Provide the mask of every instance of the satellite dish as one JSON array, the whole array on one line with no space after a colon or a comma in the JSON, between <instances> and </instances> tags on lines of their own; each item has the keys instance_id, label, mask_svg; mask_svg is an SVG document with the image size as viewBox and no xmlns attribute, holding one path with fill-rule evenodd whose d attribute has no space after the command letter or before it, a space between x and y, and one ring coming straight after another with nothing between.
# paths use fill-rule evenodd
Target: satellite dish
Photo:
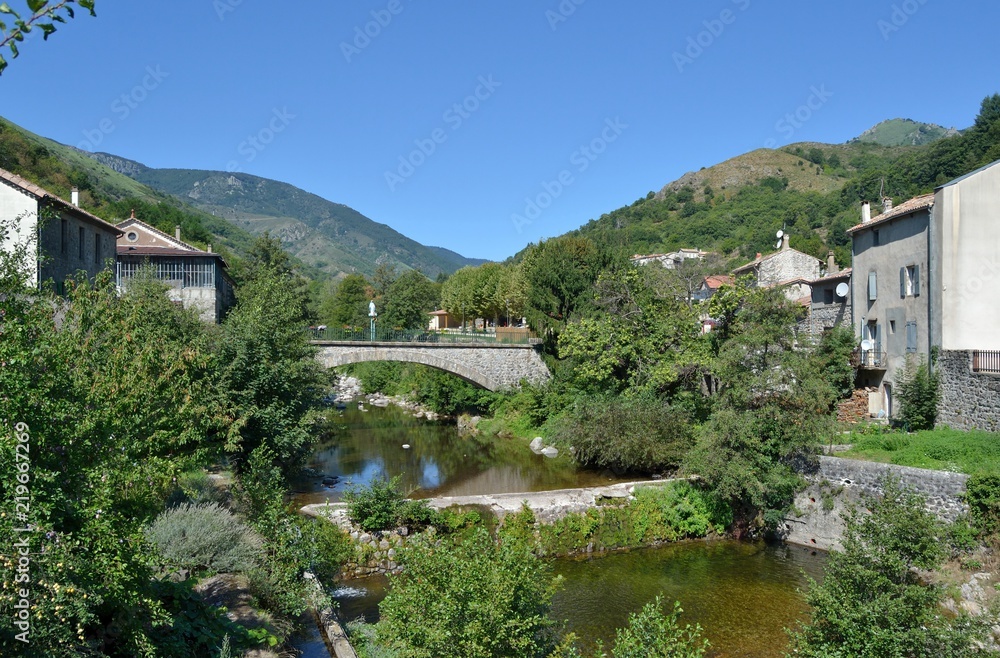
<instances>
[{"instance_id":1,"label":"satellite dish","mask_svg":"<svg viewBox=\"0 0 1000 658\"><path fill-rule=\"evenodd\" d=\"M776 235L777 239L780 240L784 237L784 232L783 230L779 230Z\"/></svg>"},{"instance_id":2,"label":"satellite dish","mask_svg":"<svg viewBox=\"0 0 1000 658\"><path fill-rule=\"evenodd\" d=\"M836 288L836 293L838 297L842 298L846 298L849 291L849 287L847 283L839 283Z\"/></svg>"},{"instance_id":3,"label":"satellite dish","mask_svg":"<svg viewBox=\"0 0 1000 658\"><path fill-rule=\"evenodd\" d=\"M873 343L870 339L866 339L861 342L861 350L868 351L873 349Z\"/></svg>"}]
</instances>

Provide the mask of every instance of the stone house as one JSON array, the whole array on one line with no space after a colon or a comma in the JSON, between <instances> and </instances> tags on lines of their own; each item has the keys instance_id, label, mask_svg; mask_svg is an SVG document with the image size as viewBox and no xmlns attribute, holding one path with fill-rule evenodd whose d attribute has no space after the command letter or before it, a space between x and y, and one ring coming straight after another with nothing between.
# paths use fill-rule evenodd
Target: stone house
<instances>
[{"instance_id":1,"label":"stone house","mask_svg":"<svg viewBox=\"0 0 1000 658\"><path fill-rule=\"evenodd\" d=\"M219 323L235 302L235 286L227 270L228 266L222 256L212 252L210 244L206 252L181 240L180 227L176 228L175 235L171 236L137 219L133 216L117 225L121 233L117 246L116 279L119 287L123 287L144 265L152 267L156 277L168 285L171 300L188 308L194 308L203 321Z\"/></svg>"},{"instance_id":2,"label":"stone house","mask_svg":"<svg viewBox=\"0 0 1000 658\"><path fill-rule=\"evenodd\" d=\"M853 325L860 342L859 384L875 388L869 404L872 414L890 417L894 415L893 386L897 386L907 364L938 355L934 366L943 386L938 423L963 428L1000 429L1000 334L995 330L1000 324L1000 224L995 220L1000 212L1000 160L938 188L933 194L917 197L895 207L887 199L879 216L871 218L868 203L862 206L862 223L851 228L853 263Z\"/></svg>"},{"instance_id":3,"label":"stone house","mask_svg":"<svg viewBox=\"0 0 1000 658\"><path fill-rule=\"evenodd\" d=\"M764 257L759 252L754 260L732 271L735 277L752 276L756 286L762 288L781 287L789 300L796 301L803 300L811 295L810 282L820 277L820 259L790 248L788 234L782 236L781 249Z\"/></svg>"},{"instance_id":4,"label":"stone house","mask_svg":"<svg viewBox=\"0 0 1000 658\"><path fill-rule=\"evenodd\" d=\"M818 336L834 327L852 322L851 311L852 307L850 290L852 269L839 270L832 252L829 253L825 276L809 282L811 293L808 318L804 322L804 329L810 334Z\"/></svg>"},{"instance_id":5,"label":"stone house","mask_svg":"<svg viewBox=\"0 0 1000 658\"><path fill-rule=\"evenodd\" d=\"M0 218L14 221L13 231L0 247L8 251L16 244L31 244L28 279L36 287L47 281L54 281L58 293L63 293L66 279L82 271L91 279L115 259L115 241L121 233L115 226L80 208L78 193L74 188L70 203L10 171L0 169Z\"/></svg>"},{"instance_id":6,"label":"stone house","mask_svg":"<svg viewBox=\"0 0 1000 658\"><path fill-rule=\"evenodd\" d=\"M711 275L703 278L702 282L692 295L692 300L698 302L704 302L711 298L724 285L733 285L733 277L726 275Z\"/></svg>"}]
</instances>

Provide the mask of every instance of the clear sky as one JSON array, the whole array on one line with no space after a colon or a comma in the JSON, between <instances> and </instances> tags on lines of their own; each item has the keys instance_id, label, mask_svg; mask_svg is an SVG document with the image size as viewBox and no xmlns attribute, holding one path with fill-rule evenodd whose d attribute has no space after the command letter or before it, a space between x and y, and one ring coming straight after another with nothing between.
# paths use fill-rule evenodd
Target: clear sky
<instances>
[{"instance_id":1,"label":"clear sky","mask_svg":"<svg viewBox=\"0 0 1000 658\"><path fill-rule=\"evenodd\" d=\"M660 188L683 174L760 147L802 141L844 142L884 119L901 117L961 128L971 126L983 97L1000 91L1000 51L996 43L1000 4L992 0L840 0L836 2L737 0L658 2L651 0L527 0L523 1L391 0L279 3L256 0L97 0L98 18L79 16L44 43L33 37L0 79L0 114L37 133L61 142L131 158L153 167L234 169L287 182L353 208L425 244L447 247L468 256L502 259L537 240L558 235Z\"/></svg>"}]
</instances>

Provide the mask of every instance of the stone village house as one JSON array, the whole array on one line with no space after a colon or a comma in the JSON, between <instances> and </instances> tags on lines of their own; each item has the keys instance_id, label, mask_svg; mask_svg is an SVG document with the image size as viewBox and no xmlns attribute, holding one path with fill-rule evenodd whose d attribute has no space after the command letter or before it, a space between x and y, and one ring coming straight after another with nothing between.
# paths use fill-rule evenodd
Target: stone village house
<instances>
[{"instance_id":1,"label":"stone village house","mask_svg":"<svg viewBox=\"0 0 1000 658\"><path fill-rule=\"evenodd\" d=\"M938 188L933 194L917 197L893 208L889 200L878 217L871 217L869 204L862 205L862 222L848 231L852 239L853 277L851 296L853 301L852 324L861 345L859 385L872 387L868 410L873 414L891 417L894 413L894 389L908 364L927 359L933 351L938 354L934 367L940 379L942 396L938 417L939 424L965 429L1000 430L1000 295L1000 160Z\"/></svg>"},{"instance_id":2,"label":"stone village house","mask_svg":"<svg viewBox=\"0 0 1000 658\"><path fill-rule=\"evenodd\" d=\"M790 248L789 235L785 234L779 251L763 257L759 252L753 261L733 270L733 275L737 278L748 275L752 276L756 286L761 288L782 287L787 298L793 301L804 300L811 295L810 282L820 277L820 260L797 250Z\"/></svg>"},{"instance_id":3,"label":"stone village house","mask_svg":"<svg viewBox=\"0 0 1000 658\"><path fill-rule=\"evenodd\" d=\"M30 283L36 287L47 281L53 281L59 294L63 292L66 279L83 271L90 280L115 257L115 243L121 233L115 226L78 207L79 195L74 187L72 201L68 202L23 178L0 168L0 217L14 220L14 231L0 247L8 251L15 244L32 244L28 273Z\"/></svg>"},{"instance_id":4,"label":"stone village house","mask_svg":"<svg viewBox=\"0 0 1000 658\"><path fill-rule=\"evenodd\" d=\"M156 278L169 286L168 294L173 301L197 312L202 321L219 323L235 302L234 284L227 271L227 264L221 255L212 252L210 244L207 252L180 240L180 226L176 228L175 236L171 236L137 219L133 216L117 225L121 233L117 246L116 281L120 288L144 266L151 267Z\"/></svg>"}]
</instances>

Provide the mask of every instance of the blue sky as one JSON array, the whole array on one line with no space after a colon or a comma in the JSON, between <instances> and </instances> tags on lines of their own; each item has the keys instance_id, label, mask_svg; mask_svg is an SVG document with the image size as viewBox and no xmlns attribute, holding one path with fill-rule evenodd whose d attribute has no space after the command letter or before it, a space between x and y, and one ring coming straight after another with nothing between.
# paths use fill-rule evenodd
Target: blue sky
<instances>
[{"instance_id":1,"label":"blue sky","mask_svg":"<svg viewBox=\"0 0 1000 658\"><path fill-rule=\"evenodd\" d=\"M886 118L903 117L961 128L971 125L983 97L1000 91L995 38L1000 11L997 2L925 0L810 2L735 0L669 2L580 0L496 1L361 0L283 5L252 0L97 0L98 18L79 16L48 40L30 39L0 80L0 116L61 142L132 158L150 166L238 170L287 182L353 208L425 244L447 247L468 256L501 259L540 239L564 233L693 171L760 147L803 141L843 142Z\"/></svg>"}]
</instances>

